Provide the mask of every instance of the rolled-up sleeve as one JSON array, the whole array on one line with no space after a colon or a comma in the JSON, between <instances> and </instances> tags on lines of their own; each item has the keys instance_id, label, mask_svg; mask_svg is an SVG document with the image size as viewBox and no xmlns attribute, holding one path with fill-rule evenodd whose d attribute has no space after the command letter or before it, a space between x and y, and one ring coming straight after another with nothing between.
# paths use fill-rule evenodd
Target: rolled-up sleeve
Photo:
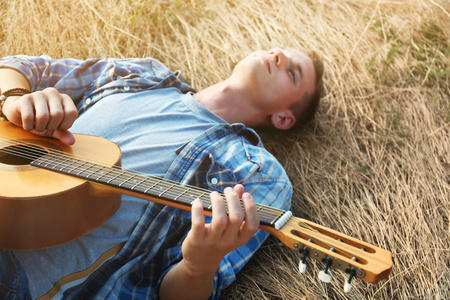
<instances>
[{"instance_id":1,"label":"rolled-up sleeve","mask_svg":"<svg viewBox=\"0 0 450 300\"><path fill-rule=\"evenodd\" d=\"M23 74L28 80L32 91L39 91L49 87L54 87L61 93L69 95L77 104L84 97L107 90L109 94L119 91L122 92L135 92L144 89L159 87L166 87L172 84L180 84L188 90L192 89L186 84L182 84L178 79L169 69L156 59L150 58L132 58L128 59L106 58L93 58L85 60L71 59L53 59L46 55L40 56L32 56L19 55L0 58L0 68L8 68L16 70ZM122 89L127 85L129 89ZM168 76L168 80L164 81Z\"/></svg>"},{"instance_id":2,"label":"rolled-up sleeve","mask_svg":"<svg viewBox=\"0 0 450 300\"><path fill-rule=\"evenodd\" d=\"M98 59L93 59L85 61L73 59L59 59L55 60L46 55L40 56L31 56L20 55L0 58L0 68L11 68L23 74L27 79L30 85L32 91L39 91L49 87L54 87L61 93L67 94L72 97L75 101L79 100L91 86L95 79L99 74L97 73L101 68L98 64L96 68L91 68L102 60Z\"/></svg>"}]
</instances>

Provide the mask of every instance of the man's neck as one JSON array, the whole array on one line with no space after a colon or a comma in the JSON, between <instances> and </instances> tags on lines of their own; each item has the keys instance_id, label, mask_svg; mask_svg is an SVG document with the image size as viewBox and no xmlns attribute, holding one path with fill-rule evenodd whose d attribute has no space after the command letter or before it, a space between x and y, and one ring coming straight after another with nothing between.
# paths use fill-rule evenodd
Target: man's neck
<instances>
[{"instance_id":1,"label":"man's neck","mask_svg":"<svg viewBox=\"0 0 450 300\"><path fill-rule=\"evenodd\" d=\"M258 125L257 120L258 114L256 109L246 100L245 95L238 90L232 87L227 80L226 80L209 87L195 94L194 93L194 98L208 109L229 123L243 123L248 126L253 126Z\"/></svg>"}]
</instances>

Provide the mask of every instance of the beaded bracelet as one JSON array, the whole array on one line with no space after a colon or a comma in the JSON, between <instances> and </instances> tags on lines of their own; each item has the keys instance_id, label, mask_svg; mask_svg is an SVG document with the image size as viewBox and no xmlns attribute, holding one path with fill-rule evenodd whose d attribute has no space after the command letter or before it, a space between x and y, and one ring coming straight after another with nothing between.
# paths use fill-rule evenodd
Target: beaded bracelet
<instances>
[{"instance_id":1,"label":"beaded bracelet","mask_svg":"<svg viewBox=\"0 0 450 300\"><path fill-rule=\"evenodd\" d=\"M7 117L3 114L3 106L7 98L11 96L23 96L23 95L31 93L31 91L27 89L21 88L13 88L15 89L10 89L4 92L0 97L0 119L3 121L7 121Z\"/></svg>"}]
</instances>

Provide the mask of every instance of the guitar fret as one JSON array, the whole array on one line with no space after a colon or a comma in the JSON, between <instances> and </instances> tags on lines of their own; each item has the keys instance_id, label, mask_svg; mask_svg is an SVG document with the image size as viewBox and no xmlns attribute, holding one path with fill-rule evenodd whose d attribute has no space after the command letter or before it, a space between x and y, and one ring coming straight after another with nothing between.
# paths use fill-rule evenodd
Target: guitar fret
<instances>
[{"instance_id":1,"label":"guitar fret","mask_svg":"<svg viewBox=\"0 0 450 300\"><path fill-rule=\"evenodd\" d=\"M138 186L144 182L147 181L148 178L144 176L141 176L144 178L139 182L135 184L135 185L130 188L132 190L133 190Z\"/></svg>"},{"instance_id":2,"label":"guitar fret","mask_svg":"<svg viewBox=\"0 0 450 300\"><path fill-rule=\"evenodd\" d=\"M144 193L148 193L149 190L153 188L162 181L162 179L160 180L159 181L154 183L153 185L149 187L145 190L144 189Z\"/></svg>"},{"instance_id":3,"label":"guitar fret","mask_svg":"<svg viewBox=\"0 0 450 300\"><path fill-rule=\"evenodd\" d=\"M190 191L190 188L186 188L183 192L174 198L174 201L177 201L178 199L179 198L185 194L189 191Z\"/></svg>"},{"instance_id":4,"label":"guitar fret","mask_svg":"<svg viewBox=\"0 0 450 300\"><path fill-rule=\"evenodd\" d=\"M88 162L83 162L83 163L77 166L73 169L71 173L76 171L80 169L80 167L81 169L83 165L88 164ZM79 175L83 170L83 168L80 172L76 173L73 173L77 176L79 176Z\"/></svg>"},{"instance_id":5,"label":"guitar fret","mask_svg":"<svg viewBox=\"0 0 450 300\"><path fill-rule=\"evenodd\" d=\"M94 165L92 166L98 168L94 170L86 176L85 177L85 178L89 178L91 175L96 174L100 171L98 170L101 170L101 167L97 165ZM91 168L90 166L89 170Z\"/></svg>"},{"instance_id":6,"label":"guitar fret","mask_svg":"<svg viewBox=\"0 0 450 300\"><path fill-rule=\"evenodd\" d=\"M170 187L163 191L157 196L160 197L165 193L171 189L174 185L173 183Z\"/></svg>"},{"instance_id":7,"label":"guitar fret","mask_svg":"<svg viewBox=\"0 0 450 300\"><path fill-rule=\"evenodd\" d=\"M119 174L113 177L109 180L107 181L107 185L108 184L112 181L121 176L121 174L122 173L118 172Z\"/></svg>"},{"instance_id":8,"label":"guitar fret","mask_svg":"<svg viewBox=\"0 0 450 300\"><path fill-rule=\"evenodd\" d=\"M43 165L47 168L49 168L52 170L56 170L60 171L60 170L64 169L64 168L66 164L64 163L68 160L63 157L58 157L56 160L54 157L50 157L49 159L50 154L44 158L47 162L47 164ZM51 158L53 159L50 159ZM50 166L52 167L49 167Z\"/></svg>"},{"instance_id":9,"label":"guitar fret","mask_svg":"<svg viewBox=\"0 0 450 300\"><path fill-rule=\"evenodd\" d=\"M61 167L62 168L58 170L60 171L63 172L67 172L63 170L65 169L77 162L78 162L77 160L73 159L66 159L66 161L70 161L71 162L67 164L67 163Z\"/></svg>"},{"instance_id":10,"label":"guitar fret","mask_svg":"<svg viewBox=\"0 0 450 300\"><path fill-rule=\"evenodd\" d=\"M46 159L46 156L44 156L40 159L38 160L45 160L49 163L45 164L43 163L45 162L41 161L37 162L37 164L45 168L49 167L48 166L51 162L50 160Z\"/></svg>"},{"instance_id":11,"label":"guitar fret","mask_svg":"<svg viewBox=\"0 0 450 300\"><path fill-rule=\"evenodd\" d=\"M204 192L199 196L196 198L202 199L202 197L210 193L208 192ZM209 196L208 199L209 201Z\"/></svg>"},{"instance_id":12,"label":"guitar fret","mask_svg":"<svg viewBox=\"0 0 450 300\"><path fill-rule=\"evenodd\" d=\"M120 187L133 178L137 176L135 173L134 175L126 179L126 180L119 184L119 188Z\"/></svg>"},{"instance_id":13,"label":"guitar fret","mask_svg":"<svg viewBox=\"0 0 450 300\"><path fill-rule=\"evenodd\" d=\"M103 177L108 175L110 173L114 171L115 170L105 166L103 167L99 170L103 169L107 169L107 172L102 174L94 180L98 181Z\"/></svg>"},{"instance_id":14,"label":"guitar fret","mask_svg":"<svg viewBox=\"0 0 450 300\"><path fill-rule=\"evenodd\" d=\"M81 173L85 172L90 169L93 165L91 163L88 167L83 169L76 174L78 176L80 176ZM90 174L86 177L87 179Z\"/></svg>"},{"instance_id":15,"label":"guitar fret","mask_svg":"<svg viewBox=\"0 0 450 300\"><path fill-rule=\"evenodd\" d=\"M72 174L74 170L75 170L84 164L88 162L83 162L81 165L75 166L71 169L67 171L68 173ZM74 160L74 163L79 162L78 160Z\"/></svg>"},{"instance_id":16,"label":"guitar fret","mask_svg":"<svg viewBox=\"0 0 450 300\"><path fill-rule=\"evenodd\" d=\"M61 166L61 163L60 162L56 162L56 164L50 169L54 169L52 170L56 169L57 166ZM61 158L58 159L61 160Z\"/></svg>"}]
</instances>

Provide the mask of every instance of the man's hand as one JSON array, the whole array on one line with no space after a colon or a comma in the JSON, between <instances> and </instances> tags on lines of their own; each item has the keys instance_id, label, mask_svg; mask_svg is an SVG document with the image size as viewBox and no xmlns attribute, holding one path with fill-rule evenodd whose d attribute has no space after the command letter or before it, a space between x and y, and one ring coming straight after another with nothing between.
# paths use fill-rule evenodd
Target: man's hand
<instances>
[{"instance_id":1,"label":"man's hand","mask_svg":"<svg viewBox=\"0 0 450 300\"><path fill-rule=\"evenodd\" d=\"M193 203L192 210L192 227L185 240L182 246L183 256L187 267L194 273L200 274L204 272L216 271L219 266L222 259L227 253L247 243L252 236L256 233L259 227L259 217L255 203L252 197L249 193L244 193L244 186L238 185L234 188L226 188L224 191L229 211L228 216L224 201L218 192L212 192L210 196L212 204L212 219L211 224L205 224L202 202L198 199ZM242 198L243 207L242 209L240 198Z\"/></svg>"},{"instance_id":2,"label":"man's hand","mask_svg":"<svg viewBox=\"0 0 450 300\"><path fill-rule=\"evenodd\" d=\"M25 129L37 135L56 138L65 144L70 145L74 144L75 140L74 136L68 130L72 125L78 115L74 102L68 95L60 94L55 88L46 88L45 90L21 96L12 96L7 98L3 107L3 112L10 122Z\"/></svg>"},{"instance_id":3,"label":"man's hand","mask_svg":"<svg viewBox=\"0 0 450 300\"><path fill-rule=\"evenodd\" d=\"M211 192L212 212L212 220L210 224L205 224L205 221L202 202L198 199L192 204L192 227L182 245L183 260L167 273L162 282L160 292L160 299L206 299L212 294L214 276L224 256L233 250L247 243L252 236L257 232L260 223L256 205L250 193L244 193L243 185L237 185L233 188L226 188L224 192L228 209L227 213L224 199L216 192Z\"/></svg>"}]
</instances>

